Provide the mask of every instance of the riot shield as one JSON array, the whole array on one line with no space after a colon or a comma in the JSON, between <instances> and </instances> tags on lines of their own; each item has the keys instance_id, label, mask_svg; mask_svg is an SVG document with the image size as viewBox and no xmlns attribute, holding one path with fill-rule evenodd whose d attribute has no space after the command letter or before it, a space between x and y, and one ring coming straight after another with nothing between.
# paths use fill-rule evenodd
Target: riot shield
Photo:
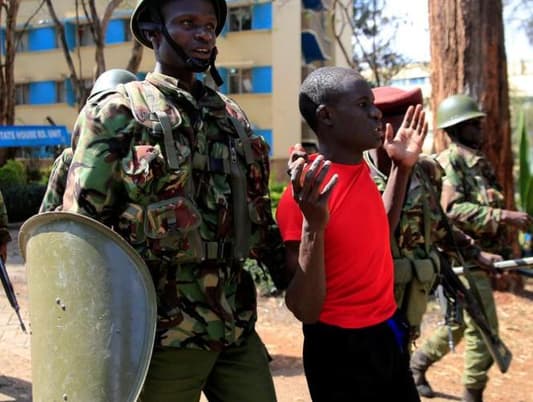
<instances>
[{"instance_id":1,"label":"riot shield","mask_svg":"<svg viewBox=\"0 0 533 402\"><path fill-rule=\"evenodd\" d=\"M132 402L137 400L147 372L155 338L156 318L156 295L150 274L143 260L125 240L101 223L81 215L64 212L50 212L34 216L24 223L19 233L19 245L26 265L30 307L33 398L35 402L69 401L82 402Z\"/></svg>"}]
</instances>

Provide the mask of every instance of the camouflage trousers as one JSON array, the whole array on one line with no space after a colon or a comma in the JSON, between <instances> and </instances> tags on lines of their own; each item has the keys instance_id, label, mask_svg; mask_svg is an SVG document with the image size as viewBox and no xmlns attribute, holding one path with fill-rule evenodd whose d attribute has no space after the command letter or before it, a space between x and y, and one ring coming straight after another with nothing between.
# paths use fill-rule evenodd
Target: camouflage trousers
<instances>
[{"instance_id":1,"label":"camouflage trousers","mask_svg":"<svg viewBox=\"0 0 533 402\"><path fill-rule=\"evenodd\" d=\"M465 347L463 381L465 387L476 389L480 389L484 388L488 380L488 371L493 363L493 360L479 330L475 326L471 317L465 312L464 319L464 324L460 325L457 324L451 325L451 330L454 344L458 344L464 336L465 340ZM473 279L479 291L480 297L490 325L494 330L498 331L498 325L496 307L490 280L487 274L479 272L472 272ZM431 335L420 350L425 354L433 361L438 361L450 351L448 326L441 326ZM466 286L466 280L462 279Z\"/></svg>"},{"instance_id":2,"label":"camouflage trousers","mask_svg":"<svg viewBox=\"0 0 533 402\"><path fill-rule=\"evenodd\" d=\"M172 347L159 348L154 351L145 383L138 402L199 402L202 390L210 402L221 402L225 401L236 402L277 402L272 378L269 368L268 356L266 348L255 331L241 345L229 347L221 352L217 352L194 349L184 349Z\"/></svg>"}]
</instances>

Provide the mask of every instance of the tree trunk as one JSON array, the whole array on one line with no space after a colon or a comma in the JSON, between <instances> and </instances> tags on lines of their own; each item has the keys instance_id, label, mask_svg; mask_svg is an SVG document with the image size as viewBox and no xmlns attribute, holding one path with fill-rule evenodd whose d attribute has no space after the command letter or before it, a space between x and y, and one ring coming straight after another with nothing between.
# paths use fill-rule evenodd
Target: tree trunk
<instances>
[{"instance_id":1,"label":"tree trunk","mask_svg":"<svg viewBox=\"0 0 533 402\"><path fill-rule=\"evenodd\" d=\"M431 106L433 111L443 99L456 93L466 93L479 102L481 109L487 113L484 123L484 130L486 134L486 142L483 149L488 158L497 169L498 180L503 185L507 208L514 208L513 160L512 152L506 55L505 51L501 0L486 1L482 0L429 0L431 40L431 54L432 68L431 75L432 93ZM437 152L445 148L448 143L444 131L435 132L435 148Z\"/></svg>"},{"instance_id":2,"label":"tree trunk","mask_svg":"<svg viewBox=\"0 0 533 402\"><path fill-rule=\"evenodd\" d=\"M502 6L502 0L429 0L429 22L431 38L431 80L432 90L431 107L434 112L439 103L448 96L458 93L466 93L479 102L480 108L488 114L483 124L486 141L483 147L484 152L495 168L498 180L503 187L506 208L514 209L513 157L512 152L506 54L505 51ZM435 130L434 143L435 151L439 152L448 146L449 139L442 130ZM516 246L516 233L511 240Z\"/></svg>"},{"instance_id":3,"label":"tree trunk","mask_svg":"<svg viewBox=\"0 0 533 402\"><path fill-rule=\"evenodd\" d=\"M12 0L8 2L0 1L0 24L5 26L3 47L5 52L4 56L0 55L0 125L13 125L15 121L15 104L16 100L15 91L14 65L16 53L16 33L17 17L20 4L20 0ZM14 156L14 148L0 148L0 166L4 165L7 159ZM5 12L5 25L1 22Z\"/></svg>"},{"instance_id":4,"label":"tree trunk","mask_svg":"<svg viewBox=\"0 0 533 402\"><path fill-rule=\"evenodd\" d=\"M132 39L132 48L130 56L126 69L133 73L137 73L142 60L143 50L143 45L135 39Z\"/></svg>"}]
</instances>

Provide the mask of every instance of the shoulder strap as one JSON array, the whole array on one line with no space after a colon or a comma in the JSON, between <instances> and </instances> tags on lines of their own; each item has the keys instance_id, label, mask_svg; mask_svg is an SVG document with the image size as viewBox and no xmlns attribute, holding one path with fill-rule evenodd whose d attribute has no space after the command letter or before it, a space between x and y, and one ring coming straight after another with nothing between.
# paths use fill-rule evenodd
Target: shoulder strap
<instances>
[{"instance_id":1,"label":"shoulder strap","mask_svg":"<svg viewBox=\"0 0 533 402\"><path fill-rule=\"evenodd\" d=\"M179 161L178 154L172 132L172 124L168 114L160 109L158 105L162 103L167 103L164 95L154 86L146 81L133 81L122 85L125 91L129 100L132 113L137 122L152 129L151 134L157 137L163 136L165 154L168 165L171 170L175 170L179 168ZM181 124L181 115L176 110L176 115L178 118L177 125Z\"/></svg>"}]
</instances>

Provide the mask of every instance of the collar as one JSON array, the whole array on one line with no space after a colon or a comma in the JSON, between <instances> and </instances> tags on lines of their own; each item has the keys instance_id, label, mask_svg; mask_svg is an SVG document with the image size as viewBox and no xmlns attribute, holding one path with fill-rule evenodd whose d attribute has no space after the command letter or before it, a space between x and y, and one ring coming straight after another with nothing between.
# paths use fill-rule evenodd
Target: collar
<instances>
[{"instance_id":1,"label":"collar","mask_svg":"<svg viewBox=\"0 0 533 402\"><path fill-rule=\"evenodd\" d=\"M224 101L215 90L205 85L197 79L194 84L198 90L202 95L197 99L188 91L179 87L179 79L157 72L151 72L146 75L146 80L155 86L166 96L171 97L184 98L196 108L206 107L209 109L223 109L226 105Z\"/></svg>"},{"instance_id":2,"label":"collar","mask_svg":"<svg viewBox=\"0 0 533 402\"><path fill-rule=\"evenodd\" d=\"M479 151L465 145L454 142L453 141L450 145L451 150L454 151L454 150L461 156L462 156L465 161L467 166L471 168L478 164L480 160L485 159Z\"/></svg>"}]
</instances>

